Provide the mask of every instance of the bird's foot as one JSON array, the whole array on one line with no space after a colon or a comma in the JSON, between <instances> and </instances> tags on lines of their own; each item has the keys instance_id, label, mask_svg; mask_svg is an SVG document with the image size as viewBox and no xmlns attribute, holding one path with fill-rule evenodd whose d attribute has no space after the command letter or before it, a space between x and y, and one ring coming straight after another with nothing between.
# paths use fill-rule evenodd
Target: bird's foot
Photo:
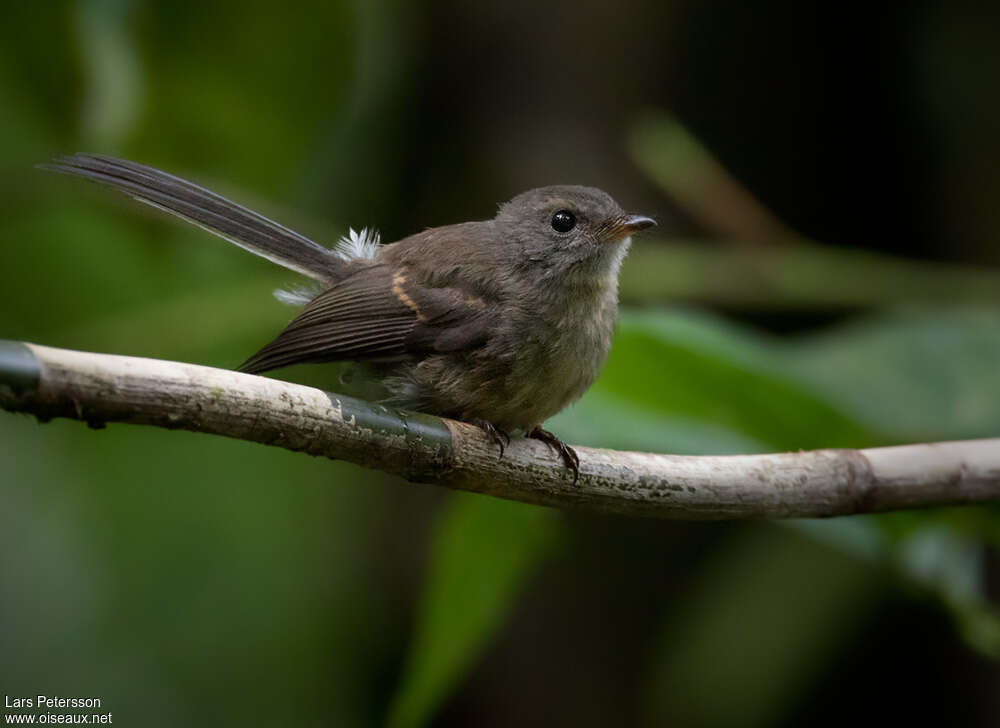
<instances>
[{"instance_id":1,"label":"bird's foot","mask_svg":"<svg viewBox=\"0 0 1000 728\"><path fill-rule=\"evenodd\" d=\"M560 455L564 463L565 467L573 471L574 477L573 481L575 486L579 477L579 457L574 449L562 441L552 433L538 426L536 426L527 433L526 437L542 441Z\"/></svg>"},{"instance_id":2,"label":"bird's foot","mask_svg":"<svg viewBox=\"0 0 1000 728\"><path fill-rule=\"evenodd\" d=\"M502 459L506 447L510 442L510 437L508 433L494 426L491 422L480 419L475 419L470 423L480 428L498 445L500 452L499 458Z\"/></svg>"}]
</instances>

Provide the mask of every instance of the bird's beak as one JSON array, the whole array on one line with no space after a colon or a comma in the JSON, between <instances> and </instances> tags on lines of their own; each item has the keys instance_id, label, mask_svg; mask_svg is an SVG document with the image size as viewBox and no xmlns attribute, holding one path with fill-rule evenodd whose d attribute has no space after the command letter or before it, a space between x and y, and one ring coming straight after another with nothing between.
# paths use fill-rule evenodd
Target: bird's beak
<instances>
[{"instance_id":1,"label":"bird's beak","mask_svg":"<svg viewBox=\"0 0 1000 728\"><path fill-rule=\"evenodd\" d=\"M656 221L650 217L642 215L624 215L620 217L612 219L607 227L606 239L609 241L617 241L630 236L635 233L646 229L656 225Z\"/></svg>"},{"instance_id":2,"label":"bird's beak","mask_svg":"<svg viewBox=\"0 0 1000 728\"><path fill-rule=\"evenodd\" d=\"M624 221L624 227L630 234L636 232L655 226L657 223L653 218L642 215L626 215Z\"/></svg>"}]
</instances>

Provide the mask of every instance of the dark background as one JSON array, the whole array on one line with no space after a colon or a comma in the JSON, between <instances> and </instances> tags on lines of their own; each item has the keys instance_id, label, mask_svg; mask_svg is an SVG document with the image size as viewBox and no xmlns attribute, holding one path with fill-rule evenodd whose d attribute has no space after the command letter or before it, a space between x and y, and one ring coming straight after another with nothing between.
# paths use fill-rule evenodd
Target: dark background
<instances>
[{"instance_id":1,"label":"dark background","mask_svg":"<svg viewBox=\"0 0 1000 728\"><path fill-rule=\"evenodd\" d=\"M662 223L625 264L623 324L604 375L588 396L551 425L568 440L597 446L698 453L863 446L1000 435L1000 313L997 308L1000 218L999 10L974 3L837 5L784 2L401 2L308 3L89 1L3 4L0 18L0 336L59 346L233 367L292 316L269 292L294 278L206 234L100 190L32 168L60 153L89 151L120 155L188 176L328 243L352 226L376 226L387 242L428 226L490 217L498 203L531 186L592 183ZM221 438L112 425L106 431L6 414L0 421L0 683L4 695L98 695L121 725L625 725L770 726L887 720L956 725L996 725L1000 622L994 613L1000 521L993 508L951 509L793 524L689 524L552 512L404 483L371 471ZM313 367L281 373L296 380L336 388L330 371ZM750 205L768 224L748 227L737 206ZM683 156L690 145L714 155L718 167Z\"/></svg>"}]
</instances>

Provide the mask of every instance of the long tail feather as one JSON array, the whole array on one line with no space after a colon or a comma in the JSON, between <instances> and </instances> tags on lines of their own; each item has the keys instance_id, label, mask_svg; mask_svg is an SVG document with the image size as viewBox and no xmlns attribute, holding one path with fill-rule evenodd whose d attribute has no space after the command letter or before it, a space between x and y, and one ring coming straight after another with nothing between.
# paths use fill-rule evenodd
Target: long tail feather
<instances>
[{"instance_id":1,"label":"long tail feather","mask_svg":"<svg viewBox=\"0 0 1000 728\"><path fill-rule=\"evenodd\" d=\"M249 251L287 268L322 281L334 280L343 263L336 253L297 233L263 216L188 181L153 168L125 160L94 154L76 154L59 158L50 164L38 165L44 169L79 176L117 189L139 201L164 210L213 233Z\"/></svg>"}]
</instances>

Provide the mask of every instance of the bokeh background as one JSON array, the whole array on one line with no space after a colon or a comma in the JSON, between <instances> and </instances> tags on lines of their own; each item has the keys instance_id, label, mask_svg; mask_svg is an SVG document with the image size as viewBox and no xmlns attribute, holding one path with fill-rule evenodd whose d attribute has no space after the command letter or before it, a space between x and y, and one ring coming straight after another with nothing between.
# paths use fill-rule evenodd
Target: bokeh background
<instances>
[{"instance_id":1,"label":"bokeh background","mask_svg":"<svg viewBox=\"0 0 1000 728\"><path fill-rule=\"evenodd\" d=\"M492 216L497 202L544 183L582 183L603 187L631 210L657 215L662 225L636 245L623 274L623 317L613 353L598 384L550 427L572 443L668 452L727 453L996 436L1000 431L1000 7L968 2L875 4L862 8L782 1L462 2L457 0L323 2L83 0L0 4L0 337L84 349L233 367L294 313L269 295L295 277L196 229L81 182L38 171L32 165L70 151L121 155L190 177L330 244L349 226L375 225L389 241L428 226ZM117 425L102 430L5 414L0 419L0 693L98 696L119 725L546 726L832 726L864 719L974 726L1000 724L999 510L988 506L793 523L691 524L564 513L413 485L355 467L222 438ZM329 368L311 367L278 375L335 388Z\"/></svg>"}]
</instances>

